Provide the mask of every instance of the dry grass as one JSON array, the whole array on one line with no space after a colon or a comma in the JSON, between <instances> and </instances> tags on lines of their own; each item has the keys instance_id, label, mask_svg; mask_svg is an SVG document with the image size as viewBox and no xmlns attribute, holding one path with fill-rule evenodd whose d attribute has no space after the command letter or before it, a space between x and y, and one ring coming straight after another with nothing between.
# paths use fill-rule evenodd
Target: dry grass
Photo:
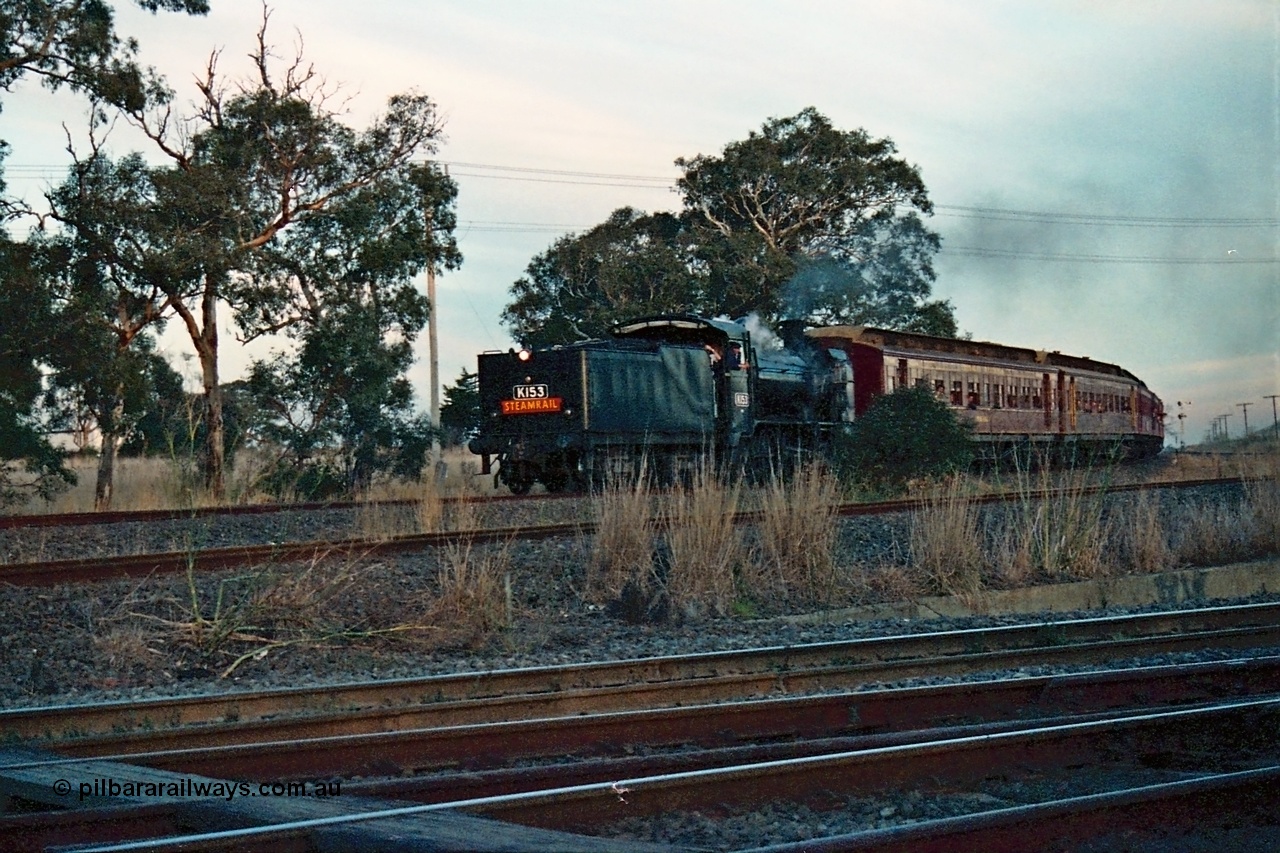
<instances>
[{"instance_id":1,"label":"dry grass","mask_svg":"<svg viewBox=\"0 0 1280 853\"><path fill-rule=\"evenodd\" d=\"M1245 505L1247 509L1253 549L1258 552L1272 554L1280 553L1280 475L1272 471L1266 478L1248 481L1245 486Z\"/></svg>"},{"instance_id":2,"label":"dry grass","mask_svg":"<svg viewBox=\"0 0 1280 853\"><path fill-rule=\"evenodd\" d=\"M111 509L123 511L185 509L225 504L236 505L271 502L275 499L257 487L271 461L262 454L246 451L238 453L228 473L226 502L216 501L203 489L195 459L178 457L121 457L117 459ZM397 499L416 492L427 482L441 495L488 494L498 492L491 478L479 475L477 459L464 448L450 448L441 452L442 467L430 465L419 483L388 481L376 483L362 498L371 502ZM68 463L77 476L77 484L49 501L35 499L7 511L26 514L93 512L98 460L95 456L76 456Z\"/></svg>"},{"instance_id":3,"label":"dry grass","mask_svg":"<svg viewBox=\"0 0 1280 853\"><path fill-rule=\"evenodd\" d=\"M754 553L743 569L743 582L754 595L776 595L783 599L811 603L832 603L839 594L840 580L836 559L838 531L836 509L842 500L841 485L827 469L812 465L804 467L789 480L774 477L754 496L763 516L756 527Z\"/></svg>"},{"instance_id":4,"label":"dry grass","mask_svg":"<svg viewBox=\"0 0 1280 853\"><path fill-rule=\"evenodd\" d=\"M741 485L718 476L705 465L696 472L689 488L669 491L662 496L663 520L662 528L664 549L654 570L658 584L665 592L670 615L685 620L728 613L735 597L735 573L746 555L741 534L734 522L734 516L740 507Z\"/></svg>"},{"instance_id":5,"label":"dry grass","mask_svg":"<svg viewBox=\"0 0 1280 853\"><path fill-rule=\"evenodd\" d=\"M512 542L478 546L470 538L464 538L445 547L441 556L441 565L438 575L438 590L422 599L423 614L417 632L433 646L476 646L509 626L513 618L510 582Z\"/></svg>"},{"instance_id":6,"label":"dry grass","mask_svg":"<svg viewBox=\"0 0 1280 853\"><path fill-rule=\"evenodd\" d=\"M978 512L968 493L968 485L962 478L952 477L938 484L926 498L924 506L913 514L909 543L911 565L924 575L926 588L937 594L964 594L976 592L982 585L981 571L986 558L983 537L978 525Z\"/></svg>"},{"instance_id":7,"label":"dry grass","mask_svg":"<svg viewBox=\"0 0 1280 853\"><path fill-rule=\"evenodd\" d=\"M388 629L359 624L345 609L350 602L369 592L364 586L368 569L354 560L332 560L320 555L301 567L267 566L239 574L206 579L190 569L180 590L161 579L151 579L137 586L110 612L96 621L95 646L110 662L139 664L146 655L172 654L180 658L220 665L222 678L229 676L248 660L261 658L287 647L309 647L337 641L351 641L383 633Z\"/></svg>"},{"instance_id":8,"label":"dry grass","mask_svg":"<svg viewBox=\"0 0 1280 853\"><path fill-rule=\"evenodd\" d=\"M94 646L104 662L123 675L136 666L210 667L227 678L247 663L291 649L304 652L336 646L376 649L388 643L414 642L431 648L479 645L507 627L512 619L510 584L511 544L477 545L465 537L440 551L440 567L434 583L425 584L396 572L386 564L352 558L336 559L321 555L301 566L264 566L244 573L211 577L190 571L184 580L152 578L137 585L106 613L90 617Z\"/></svg>"},{"instance_id":9,"label":"dry grass","mask_svg":"<svg viewBox=\"0 0 1280 853\"><path fill-rule=\"evenodd\" d=\"M1022 583L1029 579L1087 579L1109 574L1112 569L1108 548L1111 532L1104 518L1105 494L1087 494L1090 482L1085 472L1066 472L1055 475L1043 469L1037 478L1020 471L1017 481L1017 498L1007 510L997 528L992 549L995 559L995 574L1008 584ZM1036 493L1048 493L1048 497L1036 497Z\"/></svg>"},{"instance_id":10,"label":"dry grass","mask_svg":"<svg viewBox=\"0 0 1280 853\"><path fill-rule=\"evenodd\" d=\"M1140 493L1136 500L1125 504L1112 525L1122 566L1132 573L1152 573L1167 570L1175 561L1168 531L1159 508L1158 500L1149 493Z\"/></svg>"},{"instance_id":11,"label":"dry grass","mask_svg":"<svg viewBox=\"0 0 1280 853\"><path fill-rule=\"evenodd\" d=\"M634 478L612 476L598 493L592 496L592 514L595 525L586 571L585 595L588 600L598 603L617 598L630 582L641 594L650 591L653 562L654 536L652 521L655 504L655 496L642 467L642 475Z\"/></svg>"}]
</instances>

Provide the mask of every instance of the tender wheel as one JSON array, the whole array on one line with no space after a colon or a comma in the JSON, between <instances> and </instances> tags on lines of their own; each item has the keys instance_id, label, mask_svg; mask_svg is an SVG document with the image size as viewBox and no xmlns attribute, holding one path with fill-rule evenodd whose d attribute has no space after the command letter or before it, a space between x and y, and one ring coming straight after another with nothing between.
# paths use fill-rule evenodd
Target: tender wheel
<instances>
[{"instance_id":1,"label":"tender wheel","mask_svg":"<svg viewBox=\"0 0 1280 853\"><path fill-rule=\"evenodd\" d=\"M519 462L512 464L508 472L502 473L502 478L512 494L517 495L523 495L528 493L532 487L536 478L534 472L528 463Z\"/></svg>"},{"instance_id":2,"label":"tender wheel","mask_svg":"<svg viewBox=\"0 0 1280 853\"><path fill-rule=\"evenodd\" d=\"M569 481L568 472L561 469L553 469L544 473L542 481L548 493L555 493L563 491L567 488Z\"/></svg>"}]
</instances>

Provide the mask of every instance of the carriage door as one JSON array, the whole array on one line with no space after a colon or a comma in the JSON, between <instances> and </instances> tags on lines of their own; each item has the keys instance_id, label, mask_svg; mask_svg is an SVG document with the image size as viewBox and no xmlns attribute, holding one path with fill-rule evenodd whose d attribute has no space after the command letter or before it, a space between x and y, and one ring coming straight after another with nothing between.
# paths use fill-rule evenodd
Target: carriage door
<instances>
[{"instance_id":1,"label":"carriage door","mask_svg":"<svg viewBox=\"0 0 1280 853\"><path fill-rule=\"evenodd\" d=\"M1041 395L1043 410L1044 427L1047 430L1052 428L1052 412L1053 408L1052 381L1049 373L1042 373L1042 380Z\"/></svg>"},{"instance_id":2,"label":"carriage door","mask_svg":"<svg viewBox=\"0 0 1280 853\"><path fill-rule=\"evenodd\" d=\"M1067 422L1066 424L1068 406L1067 401L1067 382L1065 372L1059 369L1057 376L1057 397L1058 419L1058 433L1065 434L1067 430Z\"/></svg>"}]
</instances>

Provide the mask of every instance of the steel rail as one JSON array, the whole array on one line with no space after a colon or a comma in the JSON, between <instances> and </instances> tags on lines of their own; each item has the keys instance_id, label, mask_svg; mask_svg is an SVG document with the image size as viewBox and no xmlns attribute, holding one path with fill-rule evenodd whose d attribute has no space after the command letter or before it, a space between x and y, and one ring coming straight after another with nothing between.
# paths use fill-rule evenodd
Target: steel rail
<instances>
[{"instance_id":1,"label":"steel rail","mask_svg":"<svg viewBox=\"0 0 1280 853\"><path fill-rule=\"evenodd\" d=\"M533 792L431 804L436 808L457 810L524 825L582 832L633 817L688 810L745 811L772 801L829 804L832 797L878 794L887 788L904 789L973 783L993 775L1020 774L1086 766L1158 766L1172 756L1183 756L1209 745L1232 744L1251 735L1262 739L1272 754L1278 749L1275 728L1280 721L1280 699L1275 697L1051 726L728 767L626 779ZM1183 771L1217 772L1215 768L1188 764Z\"/></svg>"},{"instance_id":2,"label":"steel rail","mask_svg":"<svg viewBox=\"0 0 1280 853\"><path fill-rule=\"evenodd\" d=\"M971 782L993 773L1058 768L1065 762L1131 760L1185 748L1187 743L1210 735L1224 737L1280 716L1280 700L1273 699L1094 721L737 766L619 780L502 796L474 798L291 821L286 823L82 848L83 853L123 853L133 851L258 849L263 840L343 827L356 832L362 823L459 811L536 827L598 832L610 823L638 816L700 807L714 814L751 808L766 802L820 800L829 804L831 796L879 792L887 786ZM1252 780L1261 787L1277 777L1270 766L1253 773ZM1205 770L1202 786L1211 788L1215 771Z\"/></svg>"},{"instance_id":3,"label":"steel rail","mask_svg":"<svg viewBox=\"0 0 1280 853\"><path fill-rule=\"evenodd\" d=\"M108 510L68 513L0 515L0 529L15 529L37 527L85 526L98 524L167 521L226 516L259 515L292 512L304 512L412 506L419 502L414 499L391 499L375 501L351 501L272 503L148 510ZM589 498L591 494L582 492L529 495L474 495L441 497L443 504L480 504ZM1089 494L1097 494L1096 490L1125 491L1146 488L1190 488L1217 485L1230 485L1244 482L1242 477L1210 478L1162 483L1128 484L1111 486L1089 487ZM919 500L877 502L865 505L889 508L882 511L914 508ZM1042 497L1053 492L1040 491L1034 494ZM844 504L841 508L858 506L858 504Z\"/></svg>"},{"instance_id":4,"label":"steel rail","mask_svg":"<svg viewBox=\"0 0 1280 853\"><path fill-rule=\"evenodd\" d=\"M571 523L520 526L406 535L383 539L354 538L332 541L293 542L259 546L241 546L119 556L107 558L85 558L0 565L0 582L21 586L40 586L145 577L153 575L216 570L260 564L297 562L333 558L353 559L408 553L459 543L481 544L593 535L598 526L587 519ZM1086 487L1074 493L1080 496L1103 495L1135 491L1193 488L1209 485L1231 485L1246 482L1241 477L1228 479ZM871 503L849 503L836 506L835 515L846 517L912 512L928 505L927 498ZM1023 494L1001 493L967 497L967 501L976 505L1044 501L1061 493L1052 489ZM734 513L734 524L757 524L766 514L761 510L744 510Z\"/></svg>"},{"instance_id":5,"label":"steel rail","mask_svg":"<svg viewBox=\"0 0 1280 853\"><path fill-rule=\"evenodd\" d=\"M771 852L871 850L907 853L965 849L999 852L1049 849L1049 844L1122 831L1130 841L1136 832L1158 824L1167 830L1173 821L1151 822L1151 804L1197 804L1209 790L1217 794L1213 814L1191 817L1179 810L1176 826L1195 828L1210 823L1205 818L1222 819L1224 786L1238 798L1232 804L1261 805L1258 795L1266 791L1265 803L1273 806L1271 794L1280 777L1280 767L1176 783L1088 796L980 813L891 829L848 834L762 848ZM617 779L629 775L666 775L693 770L906 744L1047 726L1080 720L1076 717L1069 721L1022 720L987 726L903 732L899 735L819 739L762 746L728 747L656 757L639 757L484 772L433 775L405 780L375 780L343 783L343 796L429 803L482 798ZM0 837L16 844L15 851L44 850L48 846L134 840L191 832L196 822L188 810L172 803L88 809L55 815L0 817ZM312 850L307 830L297 829L238 840L236 850ZM220 841L212 840L181 849L225 849ZM372 838L355 836L361 849L375 847Z\"/></svg>"},{"instance_id":6,"label":"steel rail","mask_svg":"<svg viewBox=\"0 0 1280 853\"><path fill-rule=\"evenodd\" d=\"M1280 658L1268 662L1244 661L1120 670L1033 679L1015 679L879 691L869 694L755 700L735 704L634 711L542 720L443 728L407 737L413 745L399 753L411 759L379 762L398 771L394 778L356 780L343 785L348 794L428 802L499 795L529 790L837 752L901 745L928 739L984 734L1154 709L1276 694ZM355 767L356 774L372 769L367 765ZM268 778L280 771L268 764ZM532 760L549 763L527 766Z\"/></svg>"},{"instance_id":7,"label":"steel rail","mask_svg":"<svg viewBox=\"0 0 1280 853\"><path fill-rule=\"evenodd\" d=\"M598 718L639 708L658 709L688 705L700 707L699 715L722 719L725 733L730 722L770 732L771 721L753 718L759 708L748 699L822 690L846 691L864 683L863 672L900 676L984 672L1009 662L1009 656L981 654L934 661L905 662L797 672L779 680L734 676L711 679L711 684L675 682L637 690L616 688L443 704L389 714L375 713L337 719L273 721L92 737L59 743L56 749L65 756L132 762L174 771L197 771L216 766L219 776L262 779L315 778L328 775L397 775L449 766L479 764L485 756L503 755L503 745L485 746L482 738L452 744L442 729L528 721L529 748L566 730L572 733L555 742L558 748L571 748L591 726L603 726ZM915 702L943 701L929 694L910 694L910 699L881 691L864 691L797 707L818 710L820 719L841 715L850 730L893 729L888 708ZM1105 659L1117 646L1108 641L1083 649L1052 647L1017 657L1019 661L1048 664ZM954 692L970 698L972 709L953 704L950 709L953 720L980 719L985 709L997 708L999 688L986 698L962 686ZM1273 662L1261 679L1246 679L1242 669L1227 677L1241 680L1237 686L1218 685L1226 693L1247 688L1252 692L1266 692L1280 683ZM1037 685L1016 680L1011 689L1034 708ZM640 735L613 729L608 733L614 741ZM1202 634L1180 647L1206 647ZM659 727L685 716L657 717ZM814 726L812 718L795 723ZM1152 685L1153 703L1160 694ZM1280 629L1269 634L1280 640ZM1118 648L1132 649L1127 641Z\"/></svg>"},{"instance_id":8,"label":"steel rail","mask_svg":"<svg viewBox=\"0 0 1280 853\"><path fill-rule=\"evenodd\" d=\"M612 661L456 673L403 679L72 705L32 707L0 710L0 737L57 739L141 729L149 730L334 712L350 714L361 709L438 705L456 701L557 695L574 690L614 688L678 681L704 681L738 675L766 675L766 683L785 684L789 673L822 668L899 662L898 674L912 659L923 673L938 665L937 658L1044 647L1061 649L1068 643L1135 640L1164 635L1177 643L1197 632L1280 627L1280 601L933 632ZM865 681L883 680L866 673Z\"/></svg>"},{"instance_id":9,"label":"steel rail","mask_svg":"<svg viewBox=\"0 0 1280 853\"><path fill-rule=\"evenodd\" d=\"M1034 853L1038 851L1079 849L1093 843L1092 849L1136 849L1145 841L1164 842L1158 846L1174 849L1179 836L1192 838L1208 829L1223 827L1236 831L1242 849L1265 849L1260 840L1239 837L1251 825L1242 820L1255 813L1263 824L1276 825L1275 793L1280 787L1280 765L1045 802L887 828L754 848L739 853L953 853L958 850L980 850L986 853ZM1111 846L1097 846L1109 838L1116 842Z\"/></svg>"},{"instance_id":10,"label":"steel rail","mask_svg":"<svg viewBox=\"0 0 1280 853\"><path fill-rule=\"evenodd\" d=\"M387 500L278 503L271 503L146 510L106 510L65 513L0 515L0 529L90 526L100 524L176 521L206 518L264 515L291 512L313 512L339 510L389 508L413 506L421 501L414 499L389 499ZM582 498L582 494L557 493L536 496L488 495L446 496L439 498L444 505L504 503L528 501Z\"/></svg>"},{"instance_id":11,"label":"steel rail","mask_svg":"<svg viewBox=\"0 0 1280 853\"><path fill-rule=\"evenodd\" d=\"M21 586L42 586L147 577L152 575L210 571L248 566L334 559L359 559L420 551L461 542L472 544L499 543L517 539L525 541L574 536L595 531L593 525L578 523L482 529L454 532L415 534L384 539L352 539L199 549L186 551L129 555L106 558L85 558L35 563L0 564L0 582Z\"/></svg>"}]
</instances>

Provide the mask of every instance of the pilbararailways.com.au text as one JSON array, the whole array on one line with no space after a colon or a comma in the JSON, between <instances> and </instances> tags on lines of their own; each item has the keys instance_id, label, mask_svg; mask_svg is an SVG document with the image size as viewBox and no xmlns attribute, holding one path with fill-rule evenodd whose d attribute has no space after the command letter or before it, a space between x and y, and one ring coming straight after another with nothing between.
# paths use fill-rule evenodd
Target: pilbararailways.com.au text
<instances>
[{"instance_id":1,"label":"pilbararailways.com.au text","mask_svg":"<svg viewBox=\"0 0 1280 853\"><path fill-rule=\"evenodd\" d=\"M257 783L186 777L165 781L116 780L108 777L98 777L88 781L82 781L74 786L69 780L59 779L53 785L54 793L66 797L77 791L81 803L87 798L129 797L138 798L221 798L229 802L238 797L328 797L341 795L341 780L294 781Z\"/></svg>"}]
</instances>

